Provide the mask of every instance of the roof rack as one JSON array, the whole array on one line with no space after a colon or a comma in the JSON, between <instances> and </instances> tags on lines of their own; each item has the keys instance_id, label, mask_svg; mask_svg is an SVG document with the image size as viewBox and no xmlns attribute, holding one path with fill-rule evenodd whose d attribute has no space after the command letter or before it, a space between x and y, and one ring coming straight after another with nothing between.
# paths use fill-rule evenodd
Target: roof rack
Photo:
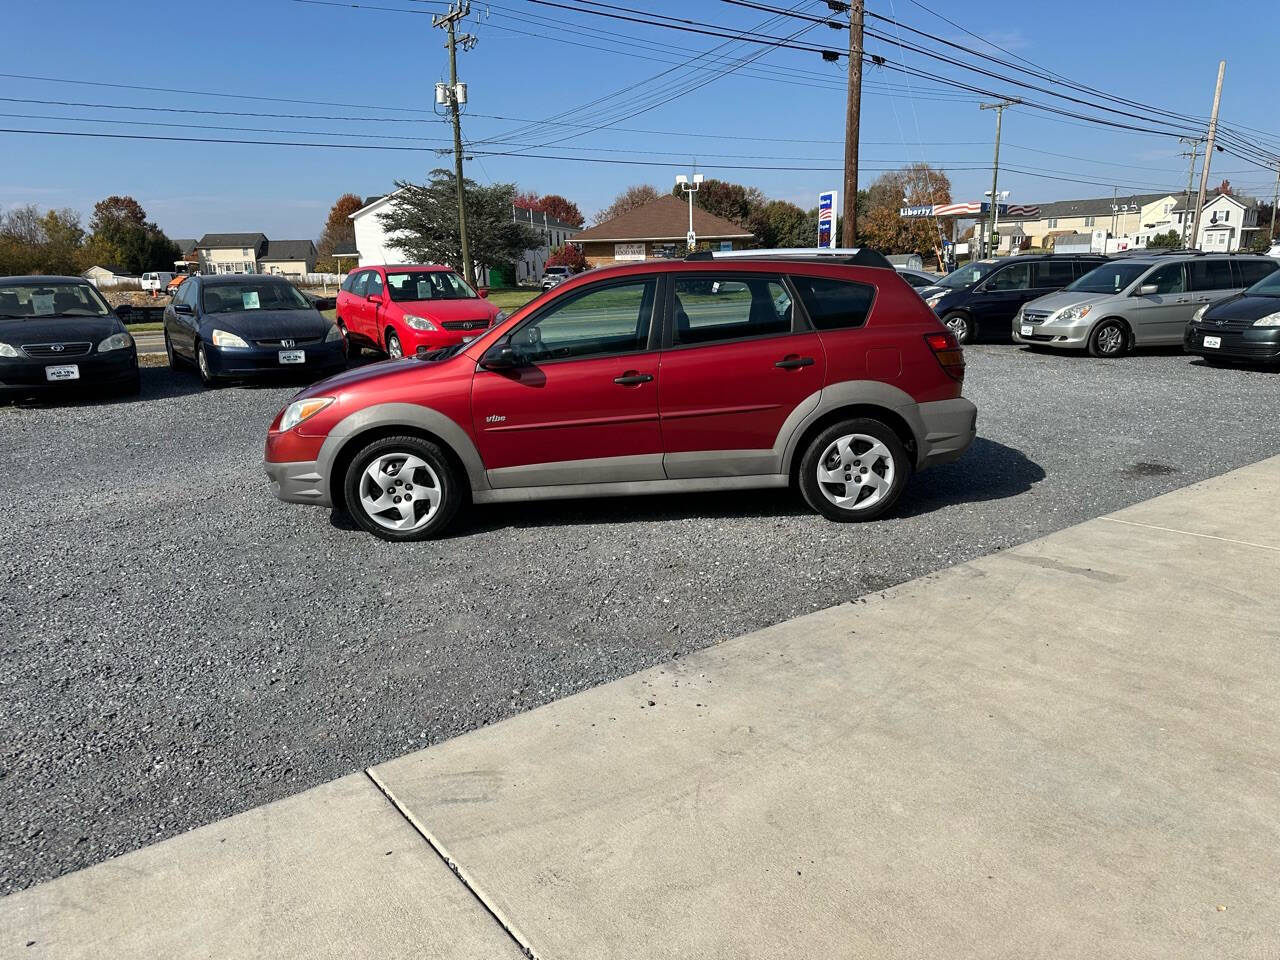
<instances>
[{"instance_id":1,"label":"roof rack","mask_svg":"<svg viewBox=\"0 0 1280 960\"><path fill-rule=\"evenodd\" d=\"M867 248L815 248L779 248L721 251L699 251L688 254L684 259L690 261L753 259L765 259L798 261L807 260L819 260L846 265L874 267L894 270L893 265L882 254Z\"/></svg>"}]
</instances>

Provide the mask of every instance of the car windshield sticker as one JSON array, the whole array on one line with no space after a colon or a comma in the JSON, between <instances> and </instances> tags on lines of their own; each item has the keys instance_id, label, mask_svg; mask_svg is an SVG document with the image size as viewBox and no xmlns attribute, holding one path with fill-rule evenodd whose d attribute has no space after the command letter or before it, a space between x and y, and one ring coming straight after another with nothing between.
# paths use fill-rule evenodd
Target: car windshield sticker
<instances>
[{"instance_id":1,"label":"car windshield sticker","mask_svg":"<svg viewBox=\"0 0 1280 960\"><path fill-rule=\"evenodd\" d=\"M54 311L54 294L50 293L48 294L31 294L31 301L33 312L36 316L45 315L51 315Z\"/></svg>"},{"instance_id":2,"label":"car windshield sticker","mask_svg":"<svg viewBox=\"0 0 1280 960\"><path fill-rule=\"evenodd\" d=\"M260 306L259 295L257 291L246 291L242 293L242 300L243 308L247 310L259 309Z\"/></svg>"},{"instance_id":3,"label":"car windshield sticker","mask_svg":"<svg viewBox=\"0 0 1280 960\"><path fill-rule=\"evenodd\" d=\"M431 299L431 285L429 280L423 279L417 280L417 300L424 300Z\"/></svg>"}]
</instances>

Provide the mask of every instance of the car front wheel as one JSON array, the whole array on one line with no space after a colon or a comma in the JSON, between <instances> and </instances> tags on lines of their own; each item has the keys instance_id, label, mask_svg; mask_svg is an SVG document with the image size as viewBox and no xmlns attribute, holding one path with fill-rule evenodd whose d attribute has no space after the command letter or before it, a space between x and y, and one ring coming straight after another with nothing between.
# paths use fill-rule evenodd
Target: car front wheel
<instances>
[{"instance_id":1,"label":"car front wheel","mask_svg":"<svg viewBox=\"0 0 1280 960\"><path fill-rule=\"evenodd\" d=\"M400 340L397 334L393 331L389 330L386 334L385 339L387 356L393 359L398 359L403 357L403 348Z\"/></svg>"},{"instance_id":2,"label":"car front wheel","mask_svg":"<svg viewBox=\"0 0 1280 960\"><path fill-rule=\"evenodd\" d=\"M196 365L201 380L205 386L214 386L216 383L215 377L211 369L204 344L201 341L196 348Z\"/></svg>"},{"instance_id":3,"label":"car front wheel","mask_svg":"<svg viewBox=\"0 0 1280 960\"><path fill-rule=\"evenodd\" d=\"M1097 325L1090 336L1088 344L1088 351L1092 356L1102 358L1117 358L1123 356L1128 350L1128 332L1124 325L1118 321L1108 320Z\"/></svg>"},{"instance_id":4,"label":"car front wheel","mask_svg":"<svg viewBox=\"0 0 1280 960\"><path fill-rule=\"evenodd\" d=\"M357 524L374 535L389 541L409 541L430 539L439 535L455 516L464 498L462 483L444 452L437 444L415 436L393 436L374 441L359 451L348 466L344 480L345 507Z\"/></svg>"},{"instance_id":5,"label":"car front wheel","mask_svg":"<svg viewBox=\"0 0 1280 960\"><path fill-rule=\"evenodd\" d=\"M871 520L883 515L895 505L912 472L912 464L907 450L895 432L881 421L866 418L855 418L838 423L823 431L811 441L800 464L799 485L806 502L829 519L844 522Z\"/></svg>"},{"instance_id":6,"label":"car front wheel","mask_svg":"<svg viewBox=\"0 0 1280 960\"><path fill-rule=\"evenodd\" d=\"M968 315L960 312L954 312L946 315L942 318L942 322L952 333L961 345L972 343L974 335L974 326Z\"/></svg>"}]
</instances>

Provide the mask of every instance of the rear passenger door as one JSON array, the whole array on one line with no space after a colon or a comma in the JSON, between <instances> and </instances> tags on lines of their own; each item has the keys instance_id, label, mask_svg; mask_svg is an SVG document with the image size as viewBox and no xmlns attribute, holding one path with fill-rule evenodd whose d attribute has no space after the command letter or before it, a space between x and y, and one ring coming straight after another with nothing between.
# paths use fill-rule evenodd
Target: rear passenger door
<instances>
[{"instance_id":1,"label":"rear passenger door","mask_svg":"<svg viewBox=\"0 0 1280 960\"><path fill-rule=\"evenodd\" d=\"M815 405L825 377L826 361L819 335L801 322L790 286L780 275L771 273L670 273L667 316L659 390L665 473L670 478L719 477L776 474L781 470L782 452L779 437L783 424L801 405Z\"/></svg>"},{"instance_id":2,"label":"rear passenger door","mask_svg":"<svg viewBox=\"0 0 1280 960\"><path fill-rule=\"evenodd\" d=\"M347 324L350 332L366 340L370 339L367 324L365 320L365 309L367 305L365 299L366 285L371 271L365 270L356 275L351 286L348 306L344 311L343 318Z\"/></svg>"},{"instance_id":3,"label":"rear passenger door","mask_svg":"<svg viewBox=\"0 0 1280 960\"><path fill-rule=\"evenodd\" d=\"M1211 303L1229 296L1235 292L1237 282L1233 274L1231 261L1226 258L1206 258L1191 259L1186 263L1192 303L1184 322L1189 321L1195 310L1207 303Z\"/></svg>"}]
</instances>

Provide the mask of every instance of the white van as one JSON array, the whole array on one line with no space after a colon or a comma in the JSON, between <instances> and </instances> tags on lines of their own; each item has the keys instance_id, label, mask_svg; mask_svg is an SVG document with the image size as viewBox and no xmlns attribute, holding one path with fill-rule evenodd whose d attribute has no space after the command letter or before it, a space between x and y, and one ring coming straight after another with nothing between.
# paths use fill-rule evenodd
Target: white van
<instances>
[{"instance_id":1,"label":"white van","mask_svg":"<svg viewBox=\"0 0 1280 960\"><path fill-rule=\"evenodd\" d=\"M176 275L172 272L148 272L141 275L141 289L144 291L154 291L163 292L166 290L169 283Z\"/></svg>"}]
</instances>

